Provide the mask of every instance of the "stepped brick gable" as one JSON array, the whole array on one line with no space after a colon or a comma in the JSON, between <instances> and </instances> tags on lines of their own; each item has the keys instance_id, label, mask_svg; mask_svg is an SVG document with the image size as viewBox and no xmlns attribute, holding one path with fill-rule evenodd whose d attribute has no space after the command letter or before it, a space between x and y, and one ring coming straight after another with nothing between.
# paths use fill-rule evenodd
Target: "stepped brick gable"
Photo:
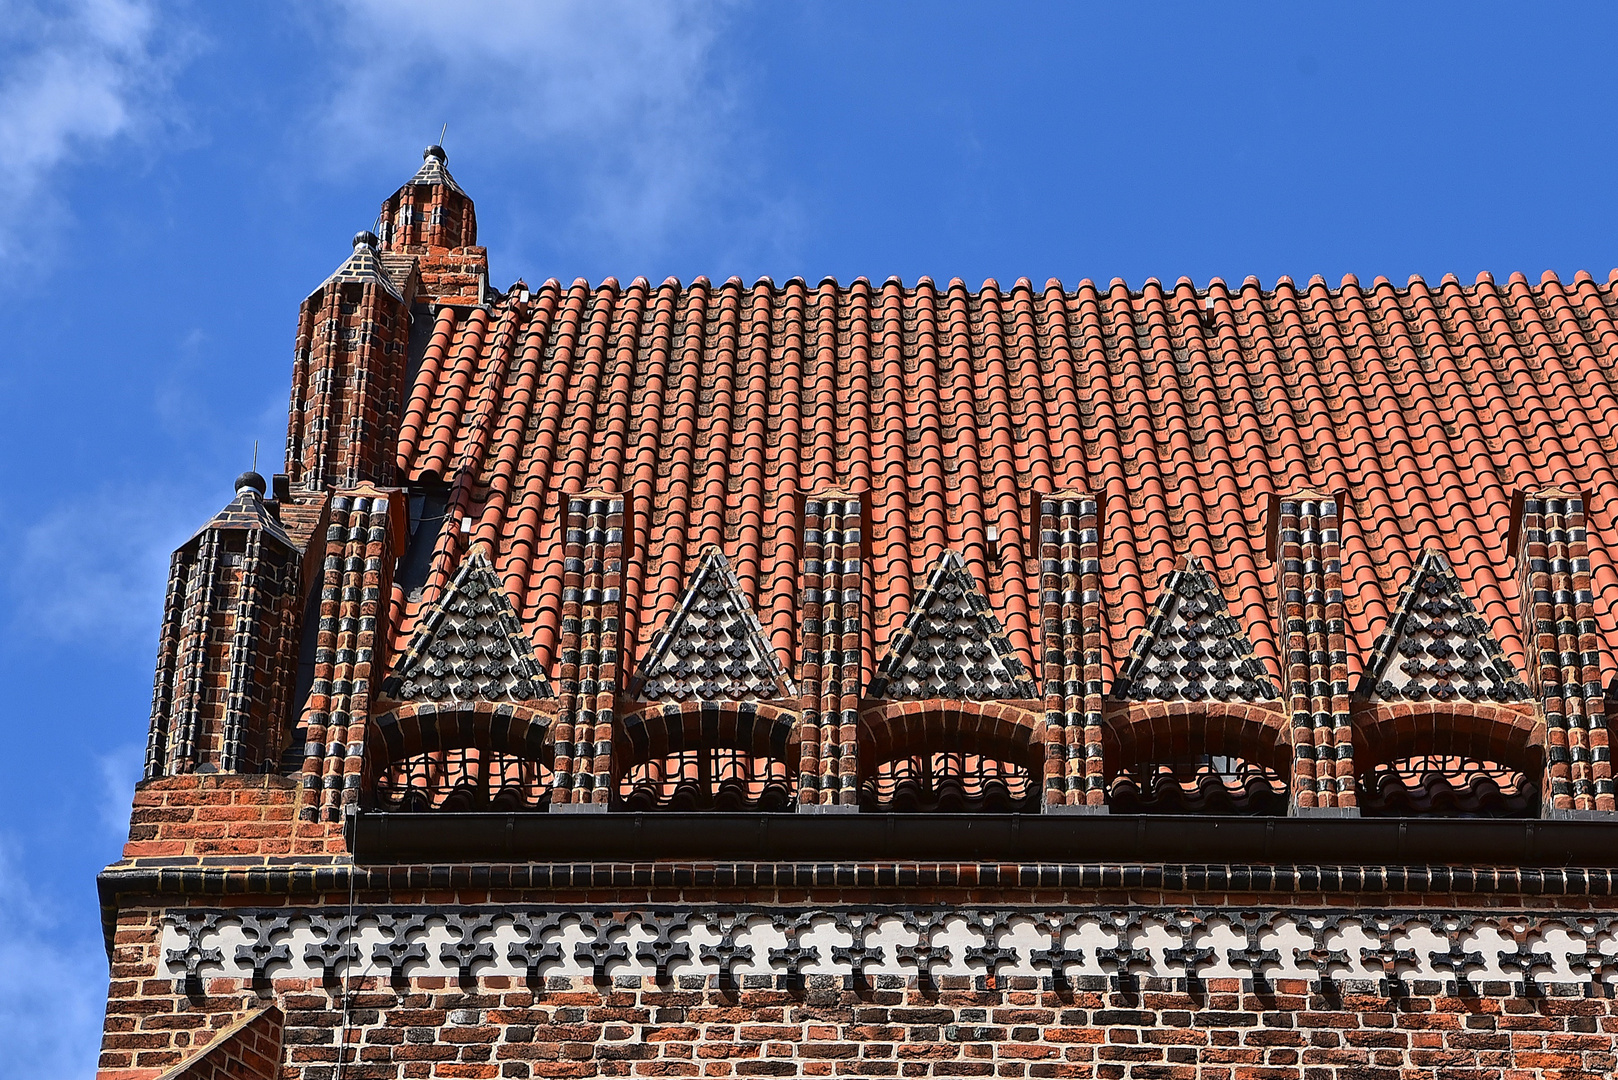
<instances>
[{"instance_id":1,"label":"stepped brick gable","mask_svg":"<svg viewBox=\"0 0 1618 1080\"><path fill-rule=\"evenodd\" d=\"M343 1079L642 1076L982 1076L1163 1080L1401 1080L1417 1076L1581 1080L1618 1072L1618 820L1605 703L1618 689L1618 532L1618 277L1191 284L672 280L492 284L471 198L435 146L297 311L285 472L238 477L231 502L174 554L160 627L147 755L123 855L98 879L111 978L100 1076Z\"/></svg>"}]
</instances>

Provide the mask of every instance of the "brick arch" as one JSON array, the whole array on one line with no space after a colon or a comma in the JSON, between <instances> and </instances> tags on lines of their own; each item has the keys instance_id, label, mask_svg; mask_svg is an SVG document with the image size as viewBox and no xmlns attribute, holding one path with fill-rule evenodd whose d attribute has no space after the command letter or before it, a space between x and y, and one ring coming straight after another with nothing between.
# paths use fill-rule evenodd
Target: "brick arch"
<instances>
[{"instance_id":1,"label":"brick arch","mask_svg":"<svg viewBox=\"0 0 1618 1080\"><path fill-rule=\"evenodd\" d=\"M389 764L425 753L464 748L488 749L540 761L549 753L548 743L553 717L545 712L511 703L471 702L403 703L373 719L367 727L366 758L369 766L365 773L371 777Z\"/></svg>"},{"instance_id":2,"label":"brick arch","mask_svg":"<svg viewBox=\"0 0 1618 1080\"><path fill-rule=\"evenodd\" d=\"M1455 703L1422 702L1371 706L1356 710L1353 716L1355 768L1361 775L1380 765L1417 755L1452 756L1499 763L1518 769L1537 784L1543 768L1543 726L1536 720L1531 706L1465 702Z\"/></svg>"},{"instance_id":3,"label":"brick arch","mask_svg":"<svg viewBox=\"0 0 1618 1080\"><path fill-rule=\"evenodd\" d=\"M1179 760L1203 754L1230 755L1271 768L1283 779L1290 779L1292 754L1287 738L1285 717L1274 705L1151 701L1118 706L1107 711L1103 727L1103 759L1108 777L1139 764Z\"/></svg>"},{"instance_id":4,"label":"brick arch","mask_svg":"<svg viewBox=\"0 0 1618 1080\"><path fill-rule=\"evenodd\" d=\"M760 758L772 758L787 762L795 771L800 735L800 717L796 712L763 702L691 702L654 704L621 717L616 724L617 771L689 749L731 749Z\"/></svg>"},{"instance_id":5,"label":"brick arch","mask_svg":"<svg viewBox=\"0 0 1618 1080\"><path fill-rule=\"evenodd\" d=\"M862 713L859 734L859 761L865 774L886 762L914 755L939 752L962 752L1028 766L1037 778L1043 769L1045 723L1041 716L1025 708L1008 704L955 701L909 701L889 703Z\"/></svg>"}]
</instances>

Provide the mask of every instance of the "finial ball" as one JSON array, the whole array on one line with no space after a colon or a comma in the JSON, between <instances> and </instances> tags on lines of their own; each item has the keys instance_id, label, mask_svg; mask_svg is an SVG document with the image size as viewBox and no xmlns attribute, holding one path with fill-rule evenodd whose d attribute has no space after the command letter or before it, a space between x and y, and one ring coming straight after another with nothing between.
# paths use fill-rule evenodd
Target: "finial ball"
<instances>
[{"instance_id":1,"label":"finial ball","mask_svg":"<svg viewBox=\"0 0 1618 1080\"><path fill-rule=\"evenodd\" d=\"M265 479L259 474L253 471L247 471L238 476L234 484L235 491L239 493L245 489L252 488L258 495L263 496L267 489Z\"/></svg>"},{"instance_id":2,"label":"finial ball","mask_svg":"<svg viewBox=\"0 0 1618 1080\"><path fill-rule=\"evenodd\" d=\"M435 158L442 163L447 163L447 154L441 145L434 144L426 147L423 153L424 159L431 158Z\"/></svg>"},{"instance_id":3,"label":"finial ball","mask_svg":"<svg viewBox=\"0 0 1618 1080\"><path fill-rule=\"evenodd\" d=\"M378 237L370 231L366 230L362 230L354 235L353 241L353 245L356 250L361 247L376 248L379 242Z\"/></svg>"}]
</instances>

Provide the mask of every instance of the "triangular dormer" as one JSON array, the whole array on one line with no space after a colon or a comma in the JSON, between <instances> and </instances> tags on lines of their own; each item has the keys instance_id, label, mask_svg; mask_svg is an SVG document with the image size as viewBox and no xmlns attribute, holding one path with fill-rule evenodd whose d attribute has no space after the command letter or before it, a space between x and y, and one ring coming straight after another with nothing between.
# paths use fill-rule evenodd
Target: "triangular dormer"
<instances>
[{"instance_id":1,"label":"triangular dormer","mask_svg":"<svg viewBox=\"0 0 1618 1080\"><path fill-rule=\"evenodd\" d=\"M524 702L553 696L548 682L482 543L473 547L439 600L423 613L417 630L384 688L389 696L399 700Z\"/></svg>"},{"instance_id":2,"label":"triangular dormer","mask_svg":"<svg viewBox=\"0 0 1618 1080\"><path fill-rule=\"evenodd\" d=\"M1185 700L1252 701L1273 699L1277 694L1268 670L1254 654L1250 638L1230 612L1220 589L1199 558L1184 560L1169 574L1147 620L1120 669L1112 694L1116 700Z\"/></svg>"},{"instance_id":3,"label":"triangular dormer","mask_svg":"<svg viewBox=\"0 0 1618 1080\"><path fill-rule=\"evenodd\" d=\"M763 630L723 553L711 547L701 558L680 605L655 637L630 690L639 701L738 701L788 698L797 694L786 671L764 636Z\"/></svg>"},{"instance_id":4,"label":"triangular dormer","mask_svg":"<svg viewBox=\"0 0 1618 1080\"><path fill-rule=\"evenodd\" d=\"M1027 699L1039 696L1037 686L1016 655L972 575L957 552L947 551L940 559L901 629L891 638L888 656L881 663L869 694L872 698L983 700Z\"/></svg>"},{"instance_id":5,"label":"triangular dormer","mask_svg":"<svg viewBox=\"0 0 1618 1080\"><path fill-rule=\"evenodd\" d=\"M1435 549L1427 549L1415 565L1386 628L1378 638L1359 683L1356 694L1363 699L1384 701L1527 700L1532 696L1483 619L1478 614L1444 555Z\"/></svg>"}]
</instances>

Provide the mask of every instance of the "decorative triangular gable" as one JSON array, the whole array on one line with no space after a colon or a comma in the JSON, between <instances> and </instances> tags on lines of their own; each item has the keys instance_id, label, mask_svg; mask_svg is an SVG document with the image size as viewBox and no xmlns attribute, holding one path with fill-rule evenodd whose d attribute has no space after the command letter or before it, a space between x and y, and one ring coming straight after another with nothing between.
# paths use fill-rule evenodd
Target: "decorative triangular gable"
<instances>
[{"instance_id":1,"label":"decorative triangular gable","mask_svg":"<svg viewBox=\"0 0 1618 1080\"><path fill-rule=\"evenodd\" d=\"M1377 641L1359 682L1359 697L1385 701L1450 700L1528 700L1531 694L1464 590L1444 555L1433 548L1424 552L1411 573L1388 624Z\"/></svg>"},{"instance_id":2,"label":"decorative triangular gable","mask_svg":"<svg viewBox=\"0 0 1618 1080\"><path fill-rule=\"evenodd\" d=\"M972 575L956 552L944 553L901 629L893 635L888 652L870 689L870 697L894 700L937 698L975 700L1025 699L1039 696L1036 684L1015 654Z\"/></svg>"},{"instance_id":3,"label":"decorative triangular gable","mask_svg":"<svg viewBox=\"0 0 1618 1080\"><path fill-rule=\"evenodd\" d=\"M1121 667L1112 696L1120 700L1187 700L1252 701L1273 699L1277 694L1267 669L1254 654L1251 642L1236 618L1231 615L1219 587L1198 558L1191 558L1169 574L1142 630Z\"/></svg>"},{"instance_id":4,"label":"decorative triangular gable","mask_svg":"<svg viewBox=\"0 0 1618 1080\"><path fill-rule=\"evenodd\" d=\"M640 701L737 701L788 698L797 694L785 669L764 636L763 630L723 553L711 548L701 558L680 605L652 641L649 653L642 663L631 690Z\"/></svg>"},{"instance_id":5,"label":"decorative triangular gable","mask_svg":"<svg viewBox=\"0 0 1618 1080\"><path fill-rule=\"evenodd\" d=\"M417 630L384 689L390 697L400 700L523 702L552 696L551 688L483 545L477 545L469 552L442 597L423 614Z\"/></svg>"}]
</instances>

